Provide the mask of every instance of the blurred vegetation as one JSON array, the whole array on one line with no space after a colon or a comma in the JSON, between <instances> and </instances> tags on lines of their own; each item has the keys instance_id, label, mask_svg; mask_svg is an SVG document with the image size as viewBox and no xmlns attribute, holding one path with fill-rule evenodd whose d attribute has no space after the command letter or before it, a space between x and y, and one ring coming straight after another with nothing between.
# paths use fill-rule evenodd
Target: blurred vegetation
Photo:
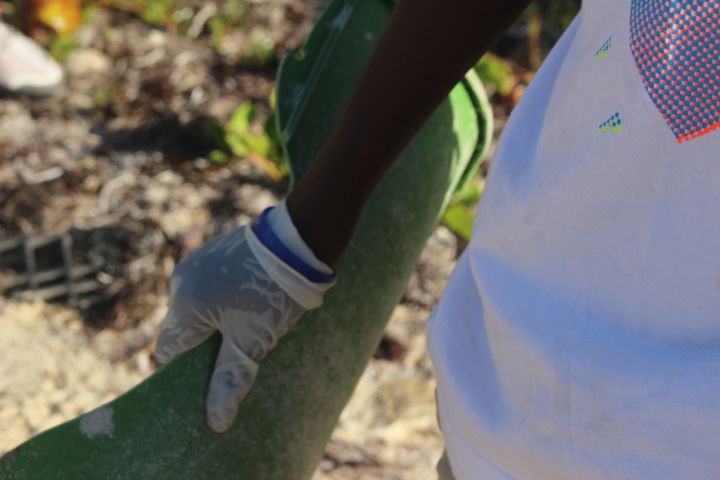
<instances>
[{"instance_id":1,"label":"blurred vegetation","mask_svg":"<svg viewBox=\"0 0 720 480\"><path fill-rule=\"evenodd\" d=\"M478 175L457 190L454 194L442 217L442 222L446 227L463 240L468 241L471 236L475 209L482 195L485 184L484 178Z\"/></svg>"},{"instance_id":2,"label":"blurred vegetation","mask_svg":"<svg viewBox=\"0 0 720 480\"><path fill-rule=\"evenodd\" d=\"M125 11L157 27L180 33L208 44L218 55L230 57L236 63L255 67L276 66L280 53L266 33L255 31L247 20L254 3L248 0L222 0L215 2L199 2L192 0L102 0L86 2L81 14L79 0L24 0L19 4L15 22L34 35L40 27L53 35L45 42L56 59L63 60L71 54L76 44L72 34L96 7ZM517 103L539 65L578 11L580 0L535 0L492 50L474 66L486 86L494 105L508 113ZM250 162L277 181L287 176L289 169L283 154L272 111L272 98L264 105L249 101L239 105L226 124L212 123L207 125L207 133L217 146L210 155L212 162L224 163L241 159ZM443 218L443 223L462 239L469 239L475 209L482 194L486 167L479 172L476 178L455 194ZM228 37L243 29L247 31L245 44L234 52ZM94 100L101 108L107 101L107 92L99 92Z\"/></svg>"},{"instance_id":3,"label":"blurred vegetation","mask_svg":"<svg viewBox=\"0 0 720 480\"><path fill-rule=\"evenodd\" d=\"M474 68L483 82L494 105L505 108L507 113L518 103L527 85L554 44L576 15L580 5L579 0L536 0L526 10L507 34L498 43L493 50L480 59ZM454 194L442 218L442 223L461 239L468 242L470 238L476 210L484 189L486 168L479 171L474 179Z\"/></svg>"},{"instance_id":4,"label":"blurred vegetation","mask_svg":"<svg viewBox=\"0 0 720 480\"><path fill-rule=\"evenodd\" d=\"M218 148L210 152L210 159L217 163L225 163L235 158L244 158L263 171L276 181L280 181L289 174L289 164L283 156L280 138L276 127L274 114L262 116L259 111L259 107L251 102L244 102L235 111L228 122L224 125L212 124L208 125L208 132L215 141Z\"/></svg>"}]
</instances>

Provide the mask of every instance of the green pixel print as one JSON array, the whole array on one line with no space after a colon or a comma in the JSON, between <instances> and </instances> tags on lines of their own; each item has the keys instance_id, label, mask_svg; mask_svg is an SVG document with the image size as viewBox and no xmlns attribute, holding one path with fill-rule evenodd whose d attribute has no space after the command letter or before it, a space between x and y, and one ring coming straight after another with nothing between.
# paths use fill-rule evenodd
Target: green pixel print
<instances>
[{"instance_id":1,"label":"green pixel print","mask_svg":"<svg viewBox=\"0 0 720 480\"><path fill-rule=\"evenodd\" d=\"M604 133L617 133L623 130L623 126L618 111L610 117L610 118L599 125L598 131Z\"/></svg>"},{"instance_id":2,"label":"green pixel print","mask_svg":"<svg viewBox=\"0 0 720 480\"><path fill-rule=\"evenodd\" d=\"M612 37L609 37L603 44L596 52L593 58L595 60L603 59L608 56L612 47Z\"/></svg>"}]
</instances>

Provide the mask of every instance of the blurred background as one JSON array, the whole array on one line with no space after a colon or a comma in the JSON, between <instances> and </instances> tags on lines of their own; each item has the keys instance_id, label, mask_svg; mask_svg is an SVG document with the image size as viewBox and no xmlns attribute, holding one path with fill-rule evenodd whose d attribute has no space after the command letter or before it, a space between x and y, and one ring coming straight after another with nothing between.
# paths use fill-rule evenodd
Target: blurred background
<instances>
[{"instance_id":1,"label":"blurred background","mask_svg":"<svg viewBox=\"0 0 720 480\"><path fill-rule=\"evenodd\" d=\"M280 58L300 47L328 0L26 0L22 2L0 2L0 333L0 455L37 433L105 403L149 376L156 367L151 356L154 337L166 310L168 277L178 259L210 237L243 224L277 201L287 189L287 168L274 127L272 89ZM433 372L425 351L425 322L470 234L472 218L482 193L489 160L462 192L457 192L430 241L382 340L335 431L313 479L435 479L434 466L442 450L442 438L435 421ZM578 11L579 0L546 0L533 3L514 26L476 66L491 98L495 117L495 140L546 54Z\"/></svg>"}]
</instances>

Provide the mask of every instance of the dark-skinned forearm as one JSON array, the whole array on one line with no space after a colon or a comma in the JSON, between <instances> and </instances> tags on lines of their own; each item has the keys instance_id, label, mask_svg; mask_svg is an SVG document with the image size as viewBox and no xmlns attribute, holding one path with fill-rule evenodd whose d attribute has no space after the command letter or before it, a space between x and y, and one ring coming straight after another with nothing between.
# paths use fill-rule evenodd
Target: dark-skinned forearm
<instances>
[{"instance_id":1,"label":"dark-skinned forearm","mask_svg":"<svg viewBox=\"0 0 720 480\"><path fill-rule=\"evenodd\" d=\"M298 183L288 197L288 209L300 235L320 259L333 266L348 243L366 200L382 176L456 84L528 4L530 0L400 0L397 5L347 105L320 153L309 170Z\"/></svg>"}]
</instances>

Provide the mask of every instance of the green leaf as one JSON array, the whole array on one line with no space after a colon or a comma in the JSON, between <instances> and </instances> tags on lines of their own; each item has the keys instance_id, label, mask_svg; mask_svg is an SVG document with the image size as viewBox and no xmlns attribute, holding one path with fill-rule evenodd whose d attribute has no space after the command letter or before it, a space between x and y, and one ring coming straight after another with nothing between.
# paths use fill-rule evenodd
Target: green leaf
<instances>
[{"instance_id":1,"label":"green leaf","mask_svg":"<svg viewBox=\"0 0 720 480\"><path fill-rule=\"evenodd\" d=\"M227 163L229 159L227 153L221 150L212 150L209 155L209 159L213 162L219 164L223 164Z\"/></svg>"},{"instance_id":2,"label":"green leaf","mask_svg":"<svg viewBox=\"0 0 720 480\"><path fill-rule=\"evenodd\" d=\"M204 125L204 132L205 136L211 140L216 145L224 150L228 148L225 142L225 128L216 121L210 121Z\"/></svg>"},{"instance_id":3,"label":"green leaf","mask_svg":"<svg viewBox=\"0 0 720 480\"><path fill-rule=\"evenodd\" d=\"M250 102L244 102L235 111L226 125L224 131L222 145L226 146L227 152L233 156L245 158L277 180L287 176L289 169L283 159L281 141L277 131L276 122L272 113L262 124L257 114L256 106Z\"/></svg>"},{"instance_id":4,"label":"green leaf","mask_svg":"<svg viewBox=\"0 0 720 480\"><path fill-rule=\"evenodd\" d=\"M469 241L471 237L474 216L469 207L459 203L453 203L445 211L442 218L442 223L455 234L466 241Z\"/></svg>"},{"instance_id":5,"label":"green leaf","mask_svg":"<svg viewBox=\"0 0 720 480\"><path fill-rule=\"evenodd\" d=\"M478 74L485 85L492 86L499 94L504 95L509 94L512 89L512 68L508 62L490 53L486 53L475 66L475 70Z\"/></svg>"},{"instance_id":6,"label":"green leaf","mask_svg":"<svg viewBox=\"0 0 720 480\"><path fill-rule=\"evenodd\" d=\"M78 45L77 41L73 35L57 35L52 41L48 49L52 57L60 62L64 62L71 55Z\"/></svg>"},{"instance_id":7,"label":"green leaf","mask_svg":"<svg viewBox=\"0 0 720 480\"><path fill-rule=\"evenodd\" d=\"M244 157L251 151L247 144L241 136L231 135L226 136L226 142L228 145L232 154L238 157Z\"/></svg>"},{"instance_id":8,"label":"green leaf","mask_svg":"<svg viewBox=\"0 0 720 480\"><path fill-rule=\"evenodd\" d=\"M478 203L484 190L484 179L481 177L476 177L466 183L462 188L455 192L452 203L459 203L468 206L472 206Z\"/></svg>"},{"instance_id":9,"label":"green leaf","mask_svg":"<svg viewBox=\"0 0 720 480\"><path fill-rule=\"evenodd\" d=\"M208 21L208 25L210 29L213 41L213 45L215 49L219 52L221 51L222 44L226 29L225 27L225 23L221 17L213 17Z\"/></svg>"},{"instance_id":10,"label":"green leaf","mask_svg":"<svg viewBox=\"0 0 720 480\"><path fill-rule=\"evenodd\" d=\"M244 102L236 109L226 126L226 130L231 133L239 135L247 134L250 128L250 124L254 116L254 105L250 102Z\"/></svg>"}]
</instances>

